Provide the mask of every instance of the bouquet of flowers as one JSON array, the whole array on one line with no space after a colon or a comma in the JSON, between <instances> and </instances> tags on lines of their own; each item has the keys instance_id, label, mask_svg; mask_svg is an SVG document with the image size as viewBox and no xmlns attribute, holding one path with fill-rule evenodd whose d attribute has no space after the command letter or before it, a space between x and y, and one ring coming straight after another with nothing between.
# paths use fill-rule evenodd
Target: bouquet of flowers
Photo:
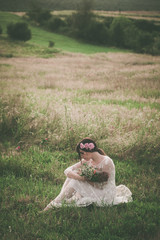
<instances>
[{"instance_id":1,"label":"bouquet of flowers","mask_svg":"<svg viewBox=\"0 0 160 240\"><path fill-rule=\"evenodd\" d=\"M105 182L108 180L108 174L106 172L98 171L97 169L90 166L86 163L84 163L81 167L81 172L80 176L83 176L88 180L92 182L96 182L100 183Z\"/></svg>"}]
</instances>

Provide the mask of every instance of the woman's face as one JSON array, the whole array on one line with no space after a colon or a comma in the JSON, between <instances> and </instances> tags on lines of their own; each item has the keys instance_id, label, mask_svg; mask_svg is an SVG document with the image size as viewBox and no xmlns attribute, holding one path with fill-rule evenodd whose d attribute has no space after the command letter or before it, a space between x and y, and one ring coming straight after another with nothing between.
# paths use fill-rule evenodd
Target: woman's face
<instances>
[{"instance_id":1,"label":"woman's face","mask_svg":"<svg viewBox=\"0 0 160 240\"><path fill-rule=\"evenodd\" d=\"M92 153L90 152L86 152L82 150L80 150L80 155L82 160L82 158L85 159L87 161L89 161L91 158L92 157Z\"/></svg>"}]
</instances>

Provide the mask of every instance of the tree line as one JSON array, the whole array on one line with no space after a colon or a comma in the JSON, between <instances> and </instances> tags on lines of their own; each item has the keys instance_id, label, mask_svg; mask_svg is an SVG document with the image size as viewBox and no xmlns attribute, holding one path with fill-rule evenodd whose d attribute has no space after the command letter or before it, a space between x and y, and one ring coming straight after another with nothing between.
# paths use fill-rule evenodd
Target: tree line
<instances>
[{"instance_id":1,"label":"tree line","mask_svg":"<svg viewBox=\"0 0 160 240\"><path fill-rule=\"evenodd\" d=\"M81 0L81 3L78 8L76 12L68 16L62 17L55 16L48 10L43 9L37 6L35 6L29 11L27 13L28 18L33 22L50 31L59 33L67 35L84 41L93 44L103 45L133 50L134 51L140 53L147 53L155 55L160 55L160 26L151 21L145 20L141 20L131 19L124 17L106 17L102 19L93 13L93 0Z\"/></svg>"},{"instance_id":2,"label":"tree line","mask_svg":"<svg viewBox=\"0 0 160 240\"><path fill-rule=\"evenodd\" d=\"M13 0L0 0L0 10L3 11L29 11L32 7L32 3L39 5L40 7L50 9L51 11L56 10L75 10L77 9L77 5L79 4L81 0L44 0ZM159 11L160 9L160 1L158 0L107 0L93 0L94 4L93 8L96 10L111 11L120 11L118 10L125 11Z\"/></svg>"},{"instance_id":3,"label":"tree line","mask_svg":"<svg viewBox=\"0 0 160 240\"><path fill-rule=\"evenodd\" d=\"M151 21L143 20L135 20L124 17L110 17L100 18L91 10L93 9L92 0L82 0L80 5L76 12L68 16L62 17L57 16L51 13L51 11L40 7L34 4L31 10L26 13L26 18L30 23L35 24L49 31L58 33L66 35L92 44L103 45L109 47L116 47L131 50L138 53L145 53L155 55L160 55L160 26ZM23 25L23 31L20 31L20 25L18 22L16 28L14 24L10 24L7 29L10 37L17 38L21 35L23 39L19 39L25 41L31 39L31 32L30 34L28 28L27 24Z\"/></svg>"}]
</instances>

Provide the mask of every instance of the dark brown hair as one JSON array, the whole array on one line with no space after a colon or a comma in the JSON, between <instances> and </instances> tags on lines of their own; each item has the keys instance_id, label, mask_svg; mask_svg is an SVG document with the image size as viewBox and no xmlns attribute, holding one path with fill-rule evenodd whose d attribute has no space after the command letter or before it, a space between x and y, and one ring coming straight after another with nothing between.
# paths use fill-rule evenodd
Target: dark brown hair
<instances>
[{"instance_id":1,"label":"dark brown hair","mask_svg":"<svg viewBox=\"0 0 160 240\"><path fill-rule=\"evenodd\" d=\"M79 155L80 158L80 149L86 152L97 152L101 154L102 155L106 155L104 151L102 149L98 148L95 142L95 141L88 137L87 137L83 139L77 144L76 150ZM92 149L80 148L80 144L82 143L83 144L89 143L87 144L92 143L94 144L94 148Z\"/></svg>"}]
</instances>

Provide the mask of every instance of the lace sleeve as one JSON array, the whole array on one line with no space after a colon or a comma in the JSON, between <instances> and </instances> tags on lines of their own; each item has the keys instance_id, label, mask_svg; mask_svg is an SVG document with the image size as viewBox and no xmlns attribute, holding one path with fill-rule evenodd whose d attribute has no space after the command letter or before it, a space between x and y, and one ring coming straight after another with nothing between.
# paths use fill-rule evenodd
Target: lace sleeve
<instances>
[{"instance_id":1,"label":"lace sleeve","mask_svg":"<svg viewBox=\"0 0 160 240\"><path fill-rule=\"evenodd\" d=\"M107 157L106 157L105 161L104 161L102 170L103 172L107 172L109 175L115 168L114 164L111 158Z\"/></svg>"},{"instance_id":2,"label":"lace sleeve","mask_svg":"<svg viewBox=\"0 0 160 240\"><path fill-rule=\"evenodd\" d=\"M71 166L66 169L65 168L64 174L67 176L68 173L75 170L81 166L81 162L79 162Z\"/></svg>"}]
</instances>

